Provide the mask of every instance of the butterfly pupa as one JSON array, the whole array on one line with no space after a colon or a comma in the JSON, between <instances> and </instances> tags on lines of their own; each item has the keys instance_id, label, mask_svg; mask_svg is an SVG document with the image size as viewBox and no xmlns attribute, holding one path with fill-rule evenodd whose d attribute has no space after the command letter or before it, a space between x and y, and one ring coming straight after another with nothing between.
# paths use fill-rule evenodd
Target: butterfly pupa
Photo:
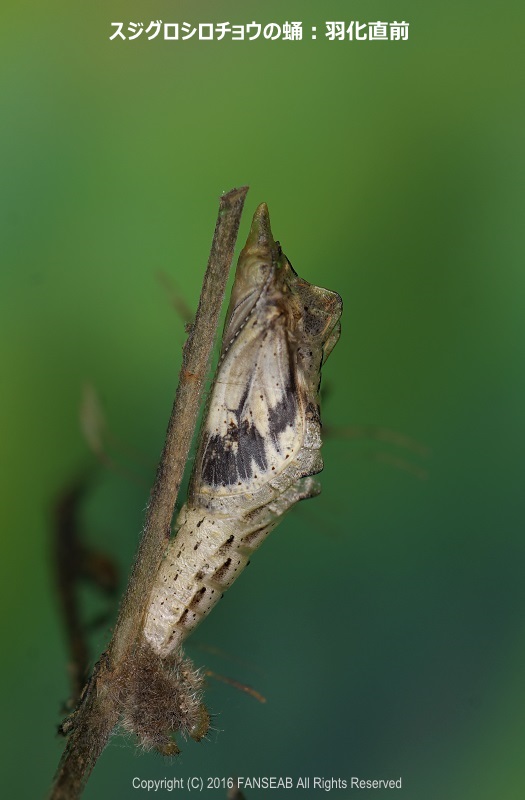
<instances>
[{"instance_id":1,"label":"butterfly pupa","mask_svg":"<svg viewBox=\"0 0 525 800\"><path fill-rule=\"evenodd\" d=\"M187 634L205 617L244 568L252 554L296 502L320 493L314 477L323 467L321 452L321 426L318 395L322 365L339 339L342 302L338 294L313 285L299 277L273 237L266 203L260 205L255 212L247 241L240 255L225 324L219 361L203 419L187 502L181 510L176 523L177 533L170 542L153 586L142 635L155 653L163 659L178 651Z\"/></svg>"}]
</instances>

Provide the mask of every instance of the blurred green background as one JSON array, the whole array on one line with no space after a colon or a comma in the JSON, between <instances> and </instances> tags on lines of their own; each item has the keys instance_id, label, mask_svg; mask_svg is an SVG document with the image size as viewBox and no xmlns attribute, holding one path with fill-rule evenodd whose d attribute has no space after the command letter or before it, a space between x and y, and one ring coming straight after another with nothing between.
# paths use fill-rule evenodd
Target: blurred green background
<instances>
[{"instance_id":1,"label":"blurred green background","mask_svg":"<svg viewBox=\"0 0 525 800\"><path fill-rule=\"evenodd\" d=\"M78 409L84 380L97 387L112 434L143 455L143 463L123 462L142 477L140 486L102 467L81 511L87 538L118 561L122 586L133 556L174 393L185 330L156 274L164 270L193 308L197 301L221 191L250 184L240 241L258 202L268 202L275 235L301 276L341 293L345 304L342 338L325 369L325 466L322 498L294 510L190 642L195 662L254 687L268 698L266 704L211 680L206 694L215 727L208 742L186 744L175 762L137 753L130 739L115 736L88 783L85 798L132 798L132 777L275 775L404 779L401 795L411 800L476 800L525 797L523 761L525 628L523 517L524 306L523 243L524 137L522 3L494 4L390 2L213 2L77 4L58 2L5 7L2 13L1 359L3 632L2 679L3 786L10 797L43 798L63 747L54 734L68 693L67 656L51 571L51 509L59 492L92 460L79 428ZM111 20L201 22L302 21L308 35L304 42L110 42ZM328 42L321 33L325 20L409 20L409 42ZM414 438L430 449L428 457L382 439L383 428ZM108 624L92 636L93 658L109 639ZM342 427L370 425L367 437L343 436ZM321 32L316 41L307 38L312 24ZM296 790L286 797L321 796Z\"/></svg>"}]
</instances>

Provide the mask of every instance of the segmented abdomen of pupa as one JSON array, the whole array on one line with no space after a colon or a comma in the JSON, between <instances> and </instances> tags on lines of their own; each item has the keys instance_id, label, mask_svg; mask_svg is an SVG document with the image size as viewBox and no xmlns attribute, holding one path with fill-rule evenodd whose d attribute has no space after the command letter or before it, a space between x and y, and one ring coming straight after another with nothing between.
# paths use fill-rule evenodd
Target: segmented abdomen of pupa
<instances>
[{"instance_id":1,"label":"segmented abdomen of pupa","mask_svg":"<svg viewBox=\"0 0 525 800\"><path fill-rule=\"evenodd\" d=\"M145 635L153 648L164 656L180 645L187 634L194 629L218 601L224 592L242 572L252 554L281 520L288 509L300 500L318 494L318 482L310 476L322 470L320 428L317 414L315 419L305 421L303 443L296 456L283 471L253 491L232 496L202 491L196 493L197 505L183 507L177 519L178 531L170 543L156 580L146 621Z\"/></svg>"}]
</instances>

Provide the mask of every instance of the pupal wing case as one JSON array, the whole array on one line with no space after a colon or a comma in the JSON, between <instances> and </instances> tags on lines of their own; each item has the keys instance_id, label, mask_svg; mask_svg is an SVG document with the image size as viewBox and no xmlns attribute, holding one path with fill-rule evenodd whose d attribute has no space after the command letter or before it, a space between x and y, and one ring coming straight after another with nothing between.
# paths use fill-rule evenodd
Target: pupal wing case
<instances>
[{"instance_id":1,"label":"pupal wing case","mask_svg":"<svg viewBox=\"0 0 525 800\"><path fill-rule=\"evenodd\" d=\"M247 563L248 558L293 504L320 491L312 476L322 470L320 419L318 397L322 365L335 345L340 334L341 299L336 293L311 285L298 276L272 236L267 206L261 203L255 213L246 245L240 255L222 340L221 354L203 422L187 502L176 521L179 527L157 577L144 632L151 645L160 653L167 655L206 614Z\"/></svg>"}]
</instances>

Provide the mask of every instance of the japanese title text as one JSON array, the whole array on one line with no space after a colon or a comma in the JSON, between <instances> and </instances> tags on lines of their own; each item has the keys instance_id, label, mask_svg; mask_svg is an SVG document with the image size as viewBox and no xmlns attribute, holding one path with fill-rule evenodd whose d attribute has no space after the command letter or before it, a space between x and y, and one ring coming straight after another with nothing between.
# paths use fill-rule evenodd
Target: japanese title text
<instances>
[{"instance_id":1,"label":"japanese title text","mask_svg":"<svg viewBox=\"0 0 525 800\"><path fill-rule=\"evenodd\" d=\"M108 39L113 40L133 41L141 38L149 40L180 41L194 40L205 41L252 41L258 39L273 41L301 41L307 38L318 39L317 26L305 26L299 21L294 21L259 23L254 21L244 24L231 24L230 22L193 24L186 22L179 23L156 20L148 22L111 22L112 32ZM323 29L319 31L319 37L332 41L408 41L409 23L405 21L384 21L362 22L354 20L349 22L339 21L325 21Z\"/></svg>"}]
</instances>

